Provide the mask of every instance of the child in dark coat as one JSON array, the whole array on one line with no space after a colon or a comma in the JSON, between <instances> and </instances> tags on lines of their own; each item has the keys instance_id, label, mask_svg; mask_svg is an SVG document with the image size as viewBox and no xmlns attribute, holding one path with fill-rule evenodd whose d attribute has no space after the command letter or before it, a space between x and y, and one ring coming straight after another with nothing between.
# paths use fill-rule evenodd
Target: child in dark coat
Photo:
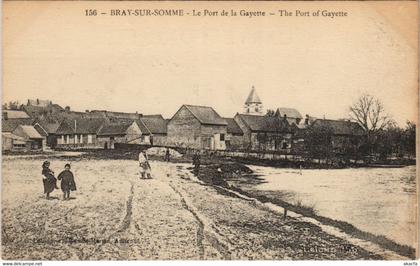
<instances>
[{"instance_id":1,"label":"child in dark coat","mask_svg":"<svg viewBox=\"0 0 420 266\"><path fill-rule=\"evenodd\" d=\"M50 194L54 189L58 189L57 184L57 180L54 176L54 172L49 168L50 164L50 162L49 161L45 161L42 166L43 183L44 187L44 194L46 194L46 198L48 199L50 198Z\"/></svg>"},{"instance_id":2,"label":"child in dark coat","mask_svg":"<svg viewBox=\"0 0 420 266\"><path fill-rule=\"evenodd\" d=\"M74 176L72 172L70 170L70 164L66 164L65 166L65 170L61 172L58 176L58 180L61 180L61 188L63 192L63 200L69 200L70 195L70 191L75 191L76 189L76 184L74 180Z\"/></svg>"}]
</instances>

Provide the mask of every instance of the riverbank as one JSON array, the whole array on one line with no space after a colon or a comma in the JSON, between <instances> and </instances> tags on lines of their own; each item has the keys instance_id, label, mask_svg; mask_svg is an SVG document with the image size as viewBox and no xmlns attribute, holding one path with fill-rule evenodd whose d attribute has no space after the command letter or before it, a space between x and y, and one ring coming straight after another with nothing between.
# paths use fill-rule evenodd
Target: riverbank
<instances>
[{"instance_id":1,"label":"riverbank","mask_svg":"<svg viewBox=\"0 0 420 266\"><path fill-rule=\"evenodd\" d=\"M334 169L357 168L363 168L367 167L374 168L398 168L411 165L416 165L416 159L403 159L381 160L370 162L357 161L350 162L349 160L339 159L328 162L321 160L299 160L283 158L274 160L270 159L259 158L258 156L240 157L221 156L216 153L205 151L201 156L201 161L203 165L217 163L231 162L241 164L263 166L282 168L303 169ZM121 149L109 150L96 149L92 150L61 150L44 152L42 151L16 152L3 152L3 155L10 156L34 156L43 157L54 156L54 154L61 154L62 157L67 153L72 161L75 159L72 153L76 153L80 154L80 158L87 159L128 159L137 160L139 150L135 149L129 149L125 150ZM170 149L171 153L180 156L171 156L171 162L178 163L190 163L192 160L192 153L178 153L175 149ZM155 153L149 154L149 159L160 161L164 160L163 152L159 154ZM165 150L165 148L159 148L155 147L154 149L160 149ZM150 147L142 147L146 149Z\"/></svg>"},{"instance_id":2,"label":"riverbank","mask_svg":"<svg viewBox=\"0 0 420 266\"><path fill-rule=\"evenodd\" d=\"M220 186L239 193L248 197L253 198L263 203L271 203L303 216L312 218L323 224L337 228L343 232L357 238L377 244L382 248L394 251L400 255L414 259L416 255L415 249L409 246L399 244L385 236L373 234L359 229L347 222L333 219L319 215L314 205L308 206L300 203L292 204L281 199L283 195L281 195L282 192L264 191L253 189L256 185L266 182L264 180L253 173L252 170L244 165L235 163L217 163L213 164L203 165L199 175L199 179L209 184Z\"/></svg>"},{"instance_id":3,"label":"riverbank","mask_svg":"<svg viewBox=\"0 0 420 266\"><path fill-rule=\"evenodd\" d=\"M73 158L72 169L75 175L78 190L73 192L69 201L60 201L61 191L53 191L51 201L43 197L40 173L34 174L34 169L39 169L44 158L12 158L8 156L3 158L2 229L2 259L15 260L114 260L173 259L300 260L333 260L394 259L399 257L385 257L373 251L369 251L342 238L326 233L318 225L289 216L284 217L257 204L253 201L230 195L219 190L217 185L199 183L189 171L190 164L170 163L151 161L153 180L143 180L139 178L138 165L135 160L119 159L87 159ZM68 161L67 157L50 157L51 167L57 172ZM248 170L236 165L233 173L240 174ZM222 166L222 171L228 171Z\"/></svg>"}]
</instances>

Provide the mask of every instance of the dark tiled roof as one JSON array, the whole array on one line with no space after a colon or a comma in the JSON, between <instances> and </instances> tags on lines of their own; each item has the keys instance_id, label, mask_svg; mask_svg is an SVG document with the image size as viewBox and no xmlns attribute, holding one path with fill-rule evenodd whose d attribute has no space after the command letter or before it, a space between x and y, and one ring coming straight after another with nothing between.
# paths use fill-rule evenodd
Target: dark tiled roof
<instances>
[{"instance_id":1,"label":"dark tiled roof","mask_svg":"<svg viewBox=\"0 0 420 266\"><path fill-rule=\"evenodd\" d=\"M48 134L52 134L56 133L57 130L60 125L59 123L43 123L41 122L39 123L44 130L47 131Z\"/></svg>"},{"instance_id":2,"label":"dark tiled roof","mask_svg":"<svg viewBox=\"0 0 420 266\"><path fill-rule=\"evenodd\" d=\"M8 119L6 120L2 119L2 125L1 123L2 128L2 132L11 132L17 127L20 125L30 125L33 123L33 119L29 118L21 118L19 119Z\"/></svg>"},{"instance_id":3,"label":"dark tiled roof","mask_svg":"<svg viewBox=\"0 0 420 266\"><path fill-rule=\"evenodd\" d=\"M243 132L239 126L233 118L223 118L226 120L227 124L227 133L235 135L243 135Z\"/></svg>"},{"instance_id":4,"label":"dark tiled roof","mask_svg":"<svg viewBox=\"0 0 420 266\"><path fill-rule=\"evenodd\" d=\"M227 123L212 107L202 106L188 105L184 105L200 122L201 124L214 125L227 125Z\"/></svg>"},{"instance_id":5,"label":"dark tiled roof","mask_svg":"<svg viewBox=\"0 0 420 266\"><path fill-rule=\"evenodd\" d=\"M274 117L255 115L237 114L242 121L249 127L251 131L262 132L274 132L278 133L283 132L290 132L290 128L288 122L283 119L278 117Z\"/></svg>"},{"instance_id":6,"label":"dark tiled roof","mask_svg":"<svg viewBox=\"0 0 420 266\"><path fill-rule=\"evenodd\" d=\"M144 115L140 120L142 121L152 134L167 134L167 121L161 116L163 115Z\"/></svg>"},{"instance_id":7,"label":"dark tiled roof","mask_svg":"<svg viewBox=\"0 0 420 266\"><path fill-rule=\"evenodd\" d=\"M302 119L303 118L299 111L297 109L293 108L279 107L278 109L280 117L283 117L285 114L287 117L288 118L298 118Z\"/></svg>"},{"instance_id":8,"label":"dark tiled roof","mask_svg":"<svg viewBox=\"0 0 420 266\"><path fill-rule=\"evenodd\" d=\"M359 135L359 136L364 134L364 132L360 125L357 123L346 120L338 120L322 119L318 119L313 122L312 126L314 127L321 126L326 126L332 128L333 132L333 134L338 135Z\"/></svg>"},{"instance_id":9,"label":"dark tiled roof","mask_svg":"<svg viewBox=\"0 0 420 266\"><path fill-rule=\"evenodd\" d=\"M96 134L99 130L101 127L106 121L105 119L97 118L79 118L75 119L68 119L62 122L58 128L56 133L59 134Z\"/></svg>"},{"instance_id":10,"label":"dark tiled roof","mask_svg":"<svg viewBox=\"0 0 420 266\"><path fill-rule=\"evenodd\" d=\"M125 135L127 130L132 124L133 123L106 123L108 124L104 124L102 128L99 130L98 135Z\"/></svg>"},{"instance_id":11,"label":"dark tiled roof","mask_svg":"<svg viewBox=\"0 0 420 266\"><path fill-rule=\"evenodd\" d=\"M147 127L142 120L138 119L139 120L134 120L138 125L142 133L142 134L146 135L150 135L151 133Z\"/></svg>"}]
</instances>

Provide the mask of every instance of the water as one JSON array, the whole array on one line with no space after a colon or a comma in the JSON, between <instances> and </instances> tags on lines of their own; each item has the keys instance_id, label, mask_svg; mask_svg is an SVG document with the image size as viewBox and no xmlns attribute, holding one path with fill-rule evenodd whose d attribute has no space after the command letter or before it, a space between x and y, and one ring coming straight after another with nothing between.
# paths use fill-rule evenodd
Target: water
<instances>
[{"instance_id":1,"label":"water","mask_svg":"<svg viewBox=\"0 0 420 266\"><path fill-rule=\"evenodd\" d=\"M376 234L385 236L399 243L415 247L416 239L416 170L415 166L400 168L370 168L323 170L307 170L283 169L255 166L249 166L255 173L260 175L267 182L255 186L254 189L259 190L280 192L282 199L293 204L300 202L304 205L314 207L319 215L351 223L359 229Z\"/></svg>"}]
</instances>

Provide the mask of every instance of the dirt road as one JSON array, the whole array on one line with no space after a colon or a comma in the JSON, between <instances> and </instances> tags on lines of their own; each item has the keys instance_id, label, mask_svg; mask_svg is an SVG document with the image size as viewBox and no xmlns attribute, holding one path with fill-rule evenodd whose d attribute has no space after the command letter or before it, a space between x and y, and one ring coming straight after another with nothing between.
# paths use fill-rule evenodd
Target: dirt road
<instances>
[{"instance_id":1,"label":"dirt road","mask_svg":"<svg viewBox=\"0 0 420 266\"><path fill-rule=\"evenodd\" d=\"M3 161L2 214L2 259L59 260L100 260L181 259L379 259L378 255L370 253L339 238L327 234L315 225L292 218L285 219L269 210L258 207L253 201L249 201L220 192L217 188L197 183L187 169L187 165L152 162L153 180L143 180L139 178L137 162L128 160L86 160L72 161L72 170L75 174L78 190L71 195L71 201L61 201L61 191L52 192L55 199L47 200L42 196L42 185L40 172L41 160L6 157ZM57 174L66 162L58 158L51 160L51 167Z\"/></svg>"}]
</instances>

